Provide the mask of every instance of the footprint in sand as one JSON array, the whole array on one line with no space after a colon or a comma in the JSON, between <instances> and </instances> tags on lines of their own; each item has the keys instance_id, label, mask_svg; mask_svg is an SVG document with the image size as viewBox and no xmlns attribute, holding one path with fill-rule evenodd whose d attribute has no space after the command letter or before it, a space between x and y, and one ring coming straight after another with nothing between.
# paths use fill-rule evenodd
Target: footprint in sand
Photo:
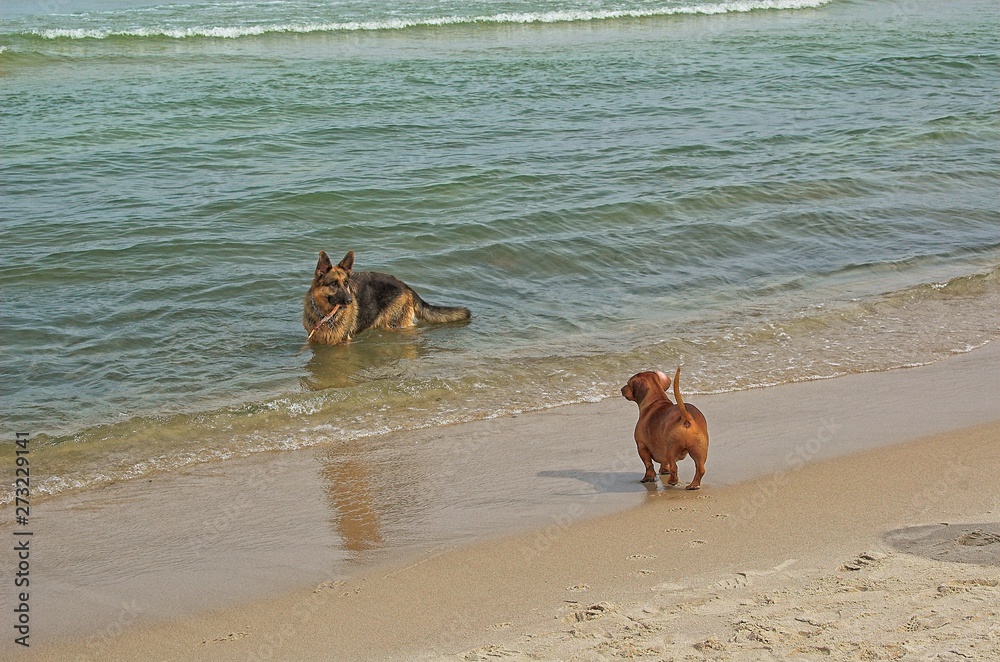
<instances>
[{"instance_id":1,"label":"footprint in sand","mask_svg":"<svg viewBox=\"0 0 1000 662\"><path fill-rule=\"evenodd\" d=\"M460 659L470 662L492 660L503 658L510 658L517 657L521 651L509 649L503 646L495 645L487 645L464 654Z\"/></svg>"},{"instance_id":2,"label":"footprint in sand","mask_svg":"<svg viewBox=\"0 0 1000 662\"><path fill-rule=\"evenodd\" d=\"M242 631L240 632L232 632L215 638L210 641L213 643L220 643L236 641L249 636L249 631ZM209 643L208 639L201 642L205 644Z\"/></svg>"},{"instance_id":3,"label":"footprint in sand","mask_svg":"<svg viewBox=\"0 0 1000 662\"><path fill-rule=\"evenodd\" d=\"M716 583L715 587L728 590L732 590L745 587L748 585L749 581L746 573L740 572L734 575L733 577L725 579Z\"/></svg>"},{"instance_id":4,"label":"footprint in sand","mask_svg":"<svg viewBox=\"0 0 1000 662\"><path fill-rule=\"evenodd\" d=\"M937 590L939 594L944 595L968 592L983 588L995 588L1000 586L1000 580L992 579L971 579L969 580L955 580L947 582L938 586Z\"/></svg>"},{"instance_id":5,"label":"footprint in sand","mask_svg":"<svg viewBox=\"0 0 1000 662\"><path fill-rule=\"evenodd\" d=\"M977 529L968 533L959 536L956 541L960 545L972 547L981 547L1000 543L1000 535L982 530L983 529Z\"/></svg>"},{"instance_id":6,"label":"footprint in sand","mask_svg":"<svg viewBox=\"0 0 1000 662\"><path fill-rule=\"evenodd\" d=\"M594 620L600 618L617 610L617 605L606 602L602 602L591 606L585 609L577 611L570 615L564 620L571 621L575 621L580 622Z\"/></svg>"},{"instance_id":7,"label":"footprint in sand","mask_svg":"<svg viewBox=\"0 0 1000 662\"><path fill-rule=\"evenodd\" d=\"M318 585L317 585L313 592L318 593L328 590L335 589L343 587L347 583L344 581L326 581Z\"/></svg>"},{"instance_id":8,"label":"footprint in sand","mask_svg":"<svg viewBox=\"0 0 1000 662\"><path fill-rule=\"evenodd\" d=\"M910 527L887 532L883 538L888 544L899 551L936 560L972 564L1000 566L1000 523L989 523L957 524L944 524Z\"/></svg>"},{"instance_id":9,"label":"footprint in sand","mask_svg":"<svg viewBox=\"0 0 1000 662\"><path fill-rule=\"evenodd\" d=\"M869 551L859 555L853 560L839 567L841 571L857 571L877 565L888 556L879 552Z\"/></svg>"}]
</instances>

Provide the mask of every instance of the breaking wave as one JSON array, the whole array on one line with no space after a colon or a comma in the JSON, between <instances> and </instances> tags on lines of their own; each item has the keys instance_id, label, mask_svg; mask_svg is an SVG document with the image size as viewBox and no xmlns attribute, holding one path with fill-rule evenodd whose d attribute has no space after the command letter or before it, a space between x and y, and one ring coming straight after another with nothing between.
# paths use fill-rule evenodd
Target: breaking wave
<instances>
[{"instance_id":1,"label":"breaking wave","mask_svg":"<svg viewBox=\"0 0 1000 662\"><path fill-rule=\"evenodd\" d=\"M203 26L174 26L166 25L122 28L88 27L33 29L21 34L52 40L59 39L161 38L179 39L198 38L232 39L273 34L304 34L308 33L401 30L410 28L481 24L535 24L581 22L623 19L634 19L680 15L714 15L773 10L791 10L817 8L834 0L739 0L739 1L650 8L616 9L591 11L583 10L513 13L500 13L491 15L385 18L359 21L262 23L258 24Z\"/></svg>"}]
</instances>

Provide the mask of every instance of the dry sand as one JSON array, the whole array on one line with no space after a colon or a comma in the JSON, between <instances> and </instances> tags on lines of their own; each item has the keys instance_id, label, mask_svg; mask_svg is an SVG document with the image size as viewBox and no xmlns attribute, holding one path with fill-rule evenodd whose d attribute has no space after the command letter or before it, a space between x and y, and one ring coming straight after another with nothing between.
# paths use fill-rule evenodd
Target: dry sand
<instances>
[{"instance_id":1,"label":"dry sand","mask_svg":"<svg viewBox=\"0 0 1000 662\"><path fill-rule=\"evenodd\" d=\"M415 548L408 558L380 557L352 573L208 610L200 608L135 616L120 608L90 630L21 651L0 648L20 659L223 660L612 659L1000 659L1000 427L996 384L997 348L988 348L925 368L867 375L696 400L715 426L705 490L630 491L642 473L639 461L594 477L580 466L601 466L601 458L574 462L571 452L564 468L521 470L593 488L559 502L558 510L532 518L526 532L465 544ZM598 412L615 426L634 423L634 410L606 413L612 402L454 428L463 435L525 435L541 424L551 434L528 441L607 433L584 412ZM579 501L599 502L602 488L645 503L627 511L580 520ZM772 442L760 441L761 454L751 451L769 425ZM290 553L301 553L301 544L288 540ZM737 483L740 470L757 478ZM203 584L214 592L224 581ZM882 442L896 444L857 452Z\"/></svg>"}]
</instances>

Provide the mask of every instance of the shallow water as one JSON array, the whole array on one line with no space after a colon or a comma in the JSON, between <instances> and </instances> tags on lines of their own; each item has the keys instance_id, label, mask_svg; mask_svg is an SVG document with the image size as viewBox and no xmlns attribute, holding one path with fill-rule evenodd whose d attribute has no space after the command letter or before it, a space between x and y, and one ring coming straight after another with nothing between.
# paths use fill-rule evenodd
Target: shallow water
<instances>
[{"instance_id":1,"label":"shallow water","mask_svg":"<svg viewBox=\"0 0 1000 662\"><path fill-rule=\"evenodd\" d=\"M686 391L717 392L932 362L1000 336L1000 207L997 120L1000 9L992 2L603 2L419 3L208 2L183 5L84 1L6 4L0 11L0 117L5 141L0 166L0 315L5 429L30 431L47 469L36 488L48 494L213 459L348 440L608 397L637 369L683 365ZM347 347L309 347L300 324L301 302L319 250L357 253L357 268L393 272L433 303L471 307L472 324L364 335Z\"/></svg>"}]
</instances>

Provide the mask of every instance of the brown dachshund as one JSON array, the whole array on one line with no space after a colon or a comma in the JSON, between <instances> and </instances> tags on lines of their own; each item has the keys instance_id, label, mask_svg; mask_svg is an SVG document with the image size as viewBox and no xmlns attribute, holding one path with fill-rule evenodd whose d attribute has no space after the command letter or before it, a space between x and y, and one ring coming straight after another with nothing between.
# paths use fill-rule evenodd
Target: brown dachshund
<instances>
[{"instance_id":1,"label":"brown dachshund","mask_svg":"<svg viewBox=\"0 0 1000 662\"><path fill-rule=\"evenodd\" d=\"M705 473L709 442L707 423L703 414L694 406L685 404L680 394L678 385L680 370L678 366L673 382L673 391L677 402L676 406L668 397L666 391L672 380L663 372L644 372L634 375L620 391L625 398L638 404L639 416L634 435L640 457L646 469L641 482L655 482L654 460L660 463L660 475L669 474L668 485L679 484L677 462L690 455L696 466L695 477L686 489L697 490Z\"/></svg>"}]
</instances>

